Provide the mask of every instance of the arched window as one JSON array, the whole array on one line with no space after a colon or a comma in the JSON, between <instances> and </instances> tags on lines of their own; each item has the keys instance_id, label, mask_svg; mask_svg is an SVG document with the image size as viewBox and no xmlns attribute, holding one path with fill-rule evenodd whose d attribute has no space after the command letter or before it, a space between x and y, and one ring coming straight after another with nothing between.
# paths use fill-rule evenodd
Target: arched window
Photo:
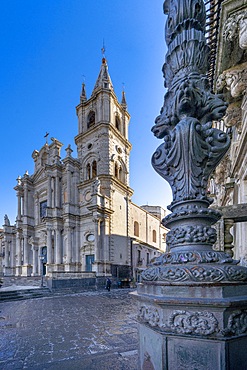
<instances>
[{"instance_id":1,"label":"arched window","mask_svg":"<svg viewBox=\"0 0 247 370\"><path fill-rule=\"evenodd\" d=\"M92 178L98 177L97 176L97 162L95 161L93 161L92 166Z\"/></svg>"},{"instance_id":2,"label":"arched window","mask_svg":"<svg viewBox=\"0 0 247 370\"><path fill-rule=\"evenodd\" d=\"M87 118L87 128L88 128L92 127L95 123L95 113L94 111L90 111Z\"/></svg>"},{"instance_id":3,"label":"arched window","mask_svg":"<svg viewBox=\"0 0 247 370\"><path fill-rule=\"evenodd\" d=\"M157 239L157 235L156 230L153 230L152 233L152 238L154 243L156 243Z\"/></svg>"},{"instance_id":4,"label":"arched window","mask_svg":"<svg viewBox=\"0 0 247 370\"><path fill-rule=\"evenodd\" d=\"M119 172L119 180L123 182L123 171L121 166L120 165Z\"/></svg>"},{"instance_id":5,"label":"arched window","mask_svg":"<svg viewBox=\"0 0 247 370\"><path fill-rule=\"evenodd\" d=\"M134 235L138 237L139 237L139 224L136 220L134 223Z\"/></svg>"},{"instance_id":6,"label":"arched window","mask_svg":"<svg viewBox=\"0 0 247 370\"><path fill-rule=\"evenodd\" d=\"M119 164L115 163L114 170L114 176L118 178L118 165Z\"/></svg>"},{"instance_id":7,"label":"arched window","mask_svg":"<svg viewBox=\"0 0 247 370\"><path fill-rule=\"evenodd\" d=\"M88 181L91 177L91 167L89 163L88 163L86 167L86 174Z\"/></svg>"},{"instance_id":8,"label":"arched window","mask_svg":"<svg viewBox=\"0 0 247 370\"><path fill-rule=\"evenodd\" d=\"M121 124L120 119L118 115L116 115L115 120L115 127L118 128L116 129L120 131L121 129Z\"/></svg>"}]
</instances>

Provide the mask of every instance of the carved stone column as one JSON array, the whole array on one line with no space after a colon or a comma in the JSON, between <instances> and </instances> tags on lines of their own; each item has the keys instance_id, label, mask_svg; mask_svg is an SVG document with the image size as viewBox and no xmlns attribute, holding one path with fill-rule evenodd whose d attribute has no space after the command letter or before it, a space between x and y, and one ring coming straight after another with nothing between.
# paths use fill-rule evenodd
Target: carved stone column
<instances>
[{"instance_id":1,"label":"carved stone column","mask_svg":"<svg viewBox=\"0 0 247 370\"><path fill-rule=\"evenodd\" d=\"M21 230L17 230L16 237L16 273L14 273L18 276L21 275L21 271L22 257L22 235L20 231Z\"/></svg>"},{"instance_id":2,"label":"carved stone column","mask_svg":"<svg viewBox=\"0 0 247 370\"><path fill-rule=\"evenodd\" d=\"M52 248L52 230L49 226L47 229L47 265L49 265L53 263Z\"/></svg>"},{"instance_id":3,"label":"carved stone column","mask_svg":"<svg viewBox=\"0 0 247 370\"><path fill-rule=\"evenodd\" d=\"M23 259L22 272L22 276L31 276L32 268L32 267L29 260L30 256L29 258L30 246L28 240L28 236L26 232L24 232L23 235L24 236L23 241Z\"/></svg>"},{"instance_id":4,"label":"carved stone column","mask_svg":"<svg viewBox=\"0 0 247 370\"><path fill-rule=\"evenodd\" d=\"M162 220L162 224L170 229L167 235L168 252L157 258L141 275L142 280L137 289L140 350L139 355L139 368L158 370L210 369L219 370L245 370L247 361L247 283L247 269L241 266L225 252L212 250L216 239L216 230L212 227L221 217L220 212L209 207L213 200L208 197L208 179L229 148L230 140L227 133L213 127L213 121L218 121L224 116L227 106L220 96L212 93L207 75L209 50L205 37L206 14L204 0L165 0L164 5L164 12L167 16L165 31L165 38L167 45L167 52L163 70L167 91L164 98L164 104L152 130L156 137L164 140L152 157L153 168L172 186L173 200L169 208L171 213Z\"/></svg>"},{"instance_id":5,"label":"carved stone column","mask_svg":"<svg viewBox=\"0 0 247 370\"><path fill-rule=\"evenodd\" d=\"M29 240L30 245L31 243L31 249L33 254L32 267L32 276L38 276L39 274L39 264L40 260L38 254L39 249L37 244L38 242L37 238L31 237Z\"/></svg>"},{"instance_id":6,"label":"carved stone column","mask_svg":"<svg viewBox=\"0 0 247 370\"><path fill-rule=\"evenodd\" d=\"M17 219L20 220L21 220L21 192L19 191L17 192L18 204Z\"/></svg>"},{"instance_id":7,"label":"carved stone column","mask_svg":"<svg viewBox=\"0 0 247 370\"><path fill-rule=\"evenodd\" d=\"M51 177L48 173L47 180L47 207L51 207L52 205L52 196L51 181Z\"/></svg>"}]
</instances>

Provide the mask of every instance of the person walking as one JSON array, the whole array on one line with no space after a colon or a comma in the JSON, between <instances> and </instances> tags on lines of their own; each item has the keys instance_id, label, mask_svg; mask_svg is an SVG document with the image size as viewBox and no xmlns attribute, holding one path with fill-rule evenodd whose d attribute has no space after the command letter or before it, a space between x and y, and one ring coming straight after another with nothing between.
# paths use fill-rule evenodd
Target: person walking
<instances>
[{"instance_id":1,"label":"person walking","mask_svg":"<svg viewBox=\"0 0 247 370\"><path fill-rule=\"evenodd\" d=\"M106 284L106 288L109 292L111 288L111 280L108 278L107 277Z\"/></svg>"}]
</instances>

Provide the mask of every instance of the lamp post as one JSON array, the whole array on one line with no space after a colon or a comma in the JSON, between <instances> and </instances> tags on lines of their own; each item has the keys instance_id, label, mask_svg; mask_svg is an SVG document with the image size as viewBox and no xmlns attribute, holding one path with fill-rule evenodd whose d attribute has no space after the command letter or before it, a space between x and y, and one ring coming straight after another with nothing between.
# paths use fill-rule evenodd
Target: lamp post
<instances>
[{"instance_id":1,"label":"lamp post","mask_svg":"<svg viewBox=\"0 0 247 370\"><path fill-rule=\"evenodd\" d=\"M43 275L44 277L43 272L43 265L45 257L46 256L41 253L39 256L40 260L41 274L41 287L42 287L44 286L43 281Z\"/></svg>"}]
</instances>

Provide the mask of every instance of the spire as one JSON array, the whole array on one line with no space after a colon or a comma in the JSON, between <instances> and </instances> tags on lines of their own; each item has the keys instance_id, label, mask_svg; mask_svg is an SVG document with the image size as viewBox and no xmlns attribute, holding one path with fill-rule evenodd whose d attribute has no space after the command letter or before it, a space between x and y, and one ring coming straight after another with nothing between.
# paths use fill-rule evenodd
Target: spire
<instances>
[{"instance_id":1,"label":"spire","mask_svg":"<svg viewBox=\"0 0 247 370\"><path fill-rule=\"evenodd\" d=\"M102 62L100 72L97 80L92 94L94 93L96 89L101 88L108 89L112 89L113 91L113 87L111 79L109 74L108 69L107 61L105 57L105 47L103 42L103 46L101 50L102 52Z\"/></svg>"},{"instance_id":2,"label":"spire","mask_svg":"<svg viewBox=\"0 0 247 370\"><path fill-rule=\"evenodd\" d=\"M122 91L122 97L121 104L125 110L127 108L127 104L125 94L124 88Z\"/></svg>"},{"instance_id":3,"label":"spire","mask_svg":"<svg viewBox=\"0 0 247 370\"><path fill-rule=\"evenodd\" d=\"M82 86L82 88L80 97L80 101L81 103L86 101L87 100L85 87L85 83L83 81Z\"/></svg>"}]
</instances>

